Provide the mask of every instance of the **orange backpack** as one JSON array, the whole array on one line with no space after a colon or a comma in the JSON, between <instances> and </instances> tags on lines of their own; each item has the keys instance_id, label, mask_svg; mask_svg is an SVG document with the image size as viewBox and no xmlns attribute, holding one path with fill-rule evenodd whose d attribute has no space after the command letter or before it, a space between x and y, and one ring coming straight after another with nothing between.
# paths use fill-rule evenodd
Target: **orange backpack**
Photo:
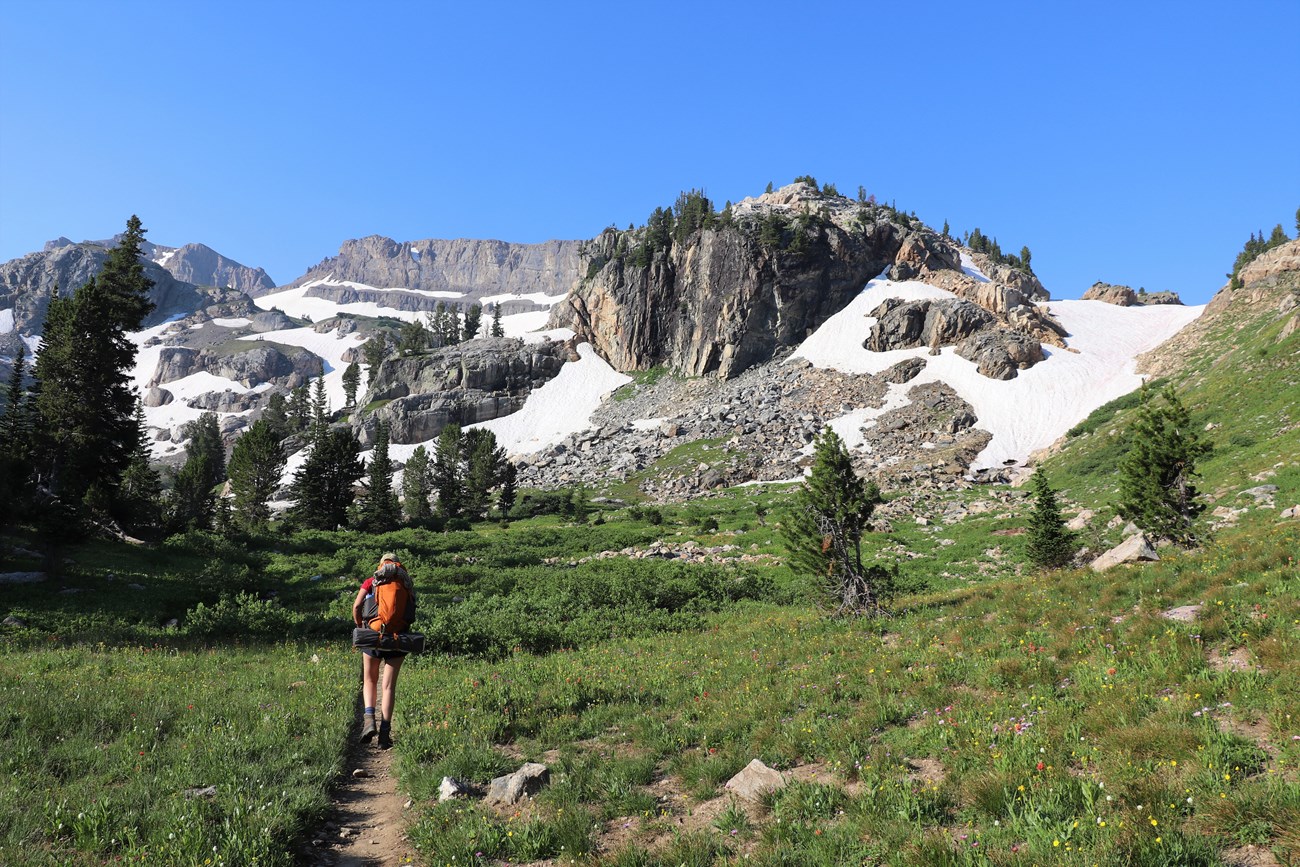
<instances>
[{"instance_id":1,"label":"orange backpack","mask_svg":"<svg viewBox=\"0 0 1300 867\"><path fill-rule=\"evenodd\" d=\"M415 597L409 575L398 561L389 560L382 563L375 573L371 591L362 610L362 618L368 627L382 634L400 634L408 631L415 618Z\"/></svg>"}]
</instances>

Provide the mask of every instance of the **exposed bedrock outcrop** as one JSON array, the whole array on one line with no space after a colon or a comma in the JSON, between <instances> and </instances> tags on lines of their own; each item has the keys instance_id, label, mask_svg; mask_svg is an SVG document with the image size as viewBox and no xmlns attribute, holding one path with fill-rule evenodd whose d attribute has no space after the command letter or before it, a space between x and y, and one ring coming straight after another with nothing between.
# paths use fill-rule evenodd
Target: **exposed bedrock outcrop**
<instances>
[{"instance_id":1,"label":"exposed bedrock outcrop","mask_svg":"<svg viewBox=\"0 0 1300 867\"><path fill-rule=\"evenodd\" d=\"M519 244L493 240L458 239L450 240L433 239L401 242L377 235L343 242L337 256L326 258L288 286L297 286L313 280L351 281L374 287L462 293L470 298L493 294L529 294L538 292L553 296L566 293L579 276L578 241L553 240L537 244ZM438 299L416 295L405 303L425 305L402 309L431 309ZM321 287L323 297L337 298L334 293L346 291L347 287ZM385 296L386 302L400 300ZM358 296L357 300L375 300Z\"/></svg>"},{"instance_id":2,"label":"exposed bedrock outcrop","mask_svg":"<svg viewBox=\"0 0 1300 867\"><path fill-rule=\"evenodd\" d=\"M183 347L166 347L162 349L155 372L149 383L151 387L174 381L198 372L205 372L237 381L248 387L270 382L290 389L305 384L311 379L323 375L323 360L309 351L298 347L276 345L264 342L250 342L241 345L199 350Z\"/></svg>"},{"instance_id":3,"label":"exposed bedrock outcrop","mask_svg":"<svg viewBox=\"0 0 1300 867\"><path fill-rule=\"evenodd\" d=\"M389 423L391 441L397 443L421 442L437 436L448 423L467 425L492 419L519 411L530 392L556 376L565 362L573 357L572 347L556 342L525 343L517 339L485 338L437 350L427 354L390 358L382 363L366 397L368 402L389 401L355 425L362 443L372 443L379 420Z\"/></svg>"},{"instance_id":4,"label":"exposed bedrock outcrop","mask_svg":"<svg viewBox=\"0 0 1300 867\"><path fill-rule=\"evenodd\" d=\"M877 320L864 344L865 349L880 352L926 346L933 348L954 344L959 355L976 363L981 374L997 379L1011 379L1021 370L1044 359L1040 343L1035 337L1009 328L990 312L968 301L955 299L905 301L901 299L888 299L870 314Z\"/></svg>"},{"instance_id":5,"label":"exposed bedrock outcrop","mask_svg":"<svg viewBox=\"0 0 1300 867\"><path fill-rule=\"evenodd\" d=\"M1031 302L1049 297L1035 276L984 260L990 280L966 274L958 245L895 210L822 193L799 182L734 206L730 224L715 223L682 236L655 235L649 227L625 231L610 229L582 247L584 277L552 314L550 327L570 327L620 371L664 365L687 376L714 375L728 379L798 343L855 297L869 280L886 272L894 280L920 279L946 289L999 316L1038 338L1060 343L1064 332Z\"/></svg>"}]
</instances>

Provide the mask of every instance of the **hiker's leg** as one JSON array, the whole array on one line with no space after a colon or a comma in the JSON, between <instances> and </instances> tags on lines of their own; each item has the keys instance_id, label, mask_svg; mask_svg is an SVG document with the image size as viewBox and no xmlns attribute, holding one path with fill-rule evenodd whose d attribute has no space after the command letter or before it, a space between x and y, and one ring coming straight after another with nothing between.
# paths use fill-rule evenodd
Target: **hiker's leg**
<instances>
[{"instance_id":1,"label":"hiker's leg","mask_svg":"<svg viewBox=\"0 0 1300 867\"><path fill-rule=\"evenodd\" d=\"M362 654L363 666L363 684L362 688L363 698L363 707L376 707L376 696L381 660L366 654Z\"/></svg>"},{"instance_id":2,"label":"hiker's leg","mask_svg":"<svg viewBox=\"0 0 1300 867\"><path fill-rule=\"evenodd\" d=\"M382 718L385 723L391 723L393 712L398 674L405 657L401 656L396 656L385 661L386 665L384 673L382 692L382 706L381 710Z\"/></svg>"}]
</instances>

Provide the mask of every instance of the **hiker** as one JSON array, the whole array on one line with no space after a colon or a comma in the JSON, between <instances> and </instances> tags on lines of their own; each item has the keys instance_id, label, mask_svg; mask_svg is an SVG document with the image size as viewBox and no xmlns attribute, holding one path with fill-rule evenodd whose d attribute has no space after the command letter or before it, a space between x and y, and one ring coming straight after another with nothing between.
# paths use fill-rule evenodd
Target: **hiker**
<instances>
[{"instance_id":1,"label":"hiker","mask_svg":"<svg viewBox=\"0 0 1300 867\"><path fill-rule=\"evenodd\" d=\"M409 575L393 553L384 553L374 574L361 585L353 605L354 621L358 627L364 626L382 631L402 632L406 630L414 618L415 596ZM401 650L363 647L362 691L364 714L361 741L368 744L377 734L380 749L391 748L391 726L398 674L408 652ZM405 596L399 601L400 623L397 629L389 629L391 624L380 622L381 595ZM379 725L376 726L376 699L381 663L385 666ZM392 585L388 590L382 589L384 585Z\"/></svg>"}]
</instances>

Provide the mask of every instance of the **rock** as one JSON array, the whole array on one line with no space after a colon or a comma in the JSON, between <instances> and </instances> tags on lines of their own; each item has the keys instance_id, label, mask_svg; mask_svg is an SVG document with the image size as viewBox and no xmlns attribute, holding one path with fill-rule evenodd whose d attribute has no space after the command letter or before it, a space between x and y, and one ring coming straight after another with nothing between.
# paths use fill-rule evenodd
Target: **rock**
<instances>
[{"instance_id":1,"label":"rock","mask_svg":"<svg viewBox=\"0 0 1300 867\"><path fill-rule=\"evenodd\" d=\"M294 328L297 324L281 311L276 310L258 312L250 317L250 329L255 333L264 333Z\"/></svg>"},{"instance_id":2,"label":"rock","mask_svg":"<svg viewBox=\"0 0 1300 867\"><path fill-rule=\"evenodd\" d=\"M447 801L455 798L468 797L475 794L474 789L467 783L454 777L444 776L439 787L439 801Z\"/></svg>"},{"instance_id":3,"label":"rock","mask_svg":"<svg viewBox=\"0 0 1300 867\"><path fill-rule=\"evenodd\" d=\"M1033 337L1019 332L1002 329L994 329L973 335L958 343L956 350L958 355L976 363L978 372L993 379L1006 380L1016 377L1019 370L1027 368L1044 359L1041 342Z\"/></svg>"},{"instance_id":4,"label":"rock","mask_svg":"<svg viewBox=\"0 0 1300 867\"><path fill-rule=\"evenodd\" d=\"M142 400L144 406L152 408L166 405L171 403L174 398L171 392L165 389L155 386L148 389Z\"/></svg>"},{"instance_id":5,"label":"rock","mask_svg":"<svg viewBox=\"0 0 1300 867\"><path fill-rule=\"evenodd\" d=\"M1156 561L1161 558L1143 535L1139 534L1130 537L1115 547L1104 553L1094 560L1090 565L1093 570L1100 572L1120 564L1142 561Z\"/></svg>"},{"instance_id":6,"label":"rock","mask_svg":"<svg viewBox=\"0 0 1300 867\"><path fill-rule=\"evenodd\" d=\"M1092 510L1084 509L1071 519L1065 525L1067 529L1076 532L1084 530L1089 524L1095 513Z\"/></svg>"},{"instance_id":7,"label":"rock","mask_svg":"<svg viewBox=\"0 0 1300 867\"><path fill-rule=\"evenodd\" d=\"M202 798L213 798L217 793L217 787L214 785L203 787L197 787L185 790L183 794L187 799Z\"/></svg>"},{"instance_id":8,"label":"rock","mask_svg":"<svg viewBox=\"0 0 1300 867\"><path fill-rule=\"evenodd\" d=\"M1099 281L1091 286L1082 296L1082 300L1096 300L1124 307L1133 306L1137 301L1136 293L1129 286L1110 284Z\"/></svg>"},{"instance_id":9,"label":"rock","mask_svg":"<svg viewBox=\"0 0 1300 867\"><path fill-rule=\"evenodd\" d=\"M927 361L923 358L909 358L897 363L880 374L881 378L887 382L901 384L912 380L925 368Z\"/></svg>"},{"instance_id":10,"label":"rock","mask_svg":"<svg viewBox=\"0 0 1300 867\"><path fill-rule=\"evenodd\" d=\"M1288 519L1300 518L1300 503L1281 512L1281 518Z\"/></svg>"},{"instance_id":11,"label":"rock","mask_svg":"<svg viewBox=\"0 0 1300 867\"><path fill-rule=\"evenodd\" d=\"M863 344L866 349L878 352L926 346L948 345L993 326L997 321L992 314L972 302L959 299L928 299L909 301L892 297L883 302L870 315L876 318L869 337Z\"/></svg>"},{"instance_id":12,"label":"rock","mask_svg":"<svg viewBox=\"0 0 1300 867\"><path fill-rule=\"evenodd\" d=\"M756 803L760 802L766 793L780 789L786 784L786 780L781 773L771 768L756 758L726 783L723 787L741 799Z\"/></svg>"},{"instance_id":13,"label":"rock","mask_svg":"<svg viewBox=\"0 0 1300 867\"><path fill-rule=\"evenodd\" d=\"M1175 607L1162 612L1161 616L1174 621L1188 623L1194 622L1197 618L1203 606L1199 604L1194 604L1183 606Z\"/></svg>"},{"instance_id":14,"label":"rock","mask_svg":"<svg viewBox=\"0 0 1300 867\"><path fill-rule=\"evenodd\" d=\"M163 628L168 629L175 629L179 628L179 620L176 618L171 618L164 622Z\"/></svg>"},{"instance_id":15,"label":"rock","mask_svg":"<svg viewBox=\"0 0 1300 867\"><path fill-rule=\"evenodd\" d=\"M0 584L15 584L36 583L45 580L47 577L46 573L35 571L25 571L21 572L14 572L0 573Z\"/></svg>"},{"instance_id":16,"label":"rock","mask_svg":"<svg viewBox=\"0 0 1300 867\"><path fill-rule=\"evenodd\" d=\"M367 770L363 768L357 768L352 771L351 776L355 779L361 778L365 778L369 776L369 774Z\"/></svg>"},{"instance_id":17,"label":"rock","mask_svg":"<svg viewBox=\"0 0 1300 867\"><path fill-rule=\"evenodd\" d=\"M496 778L490 782L485 799L486 805L498 807L513 807L525 798L534 795L549 783L550 772L547 766L539 763L527 763L514 773Z\"/></svg>"},{"instance_id":18,"label":"rock","mask_svg":"<svg viewBox=\"0 0 1300 867\"><path fill-rule=\"evenodd\" d=\"M1268 500L1271 501L1274 495L1279 489L1277 485L1268 484L1254 487L1243 491L1238 494L1239 497L1249 496L1255 499L1257 503Z\"/></svg>"},{"instance_id":19,"label":"rock","mask_svg":"<svg viewBox=\"0 0 1300 867\"><path fill-rule=\"evenodd\" d=\"M7 615L0 623L2 626L17 628L26 628L28 624L25 620L14 615Z\"/></svg>"},{"instance_id":20,"label":"rock","mask_svg":"<svg viewBox=\"0 0 1300 867\"><path fill-rule=\"evenodd\" d=\"M138 583L130 583L126 586L133 591L142 591L146 589L145 586Z\"/></svg>"}]
</instances>

